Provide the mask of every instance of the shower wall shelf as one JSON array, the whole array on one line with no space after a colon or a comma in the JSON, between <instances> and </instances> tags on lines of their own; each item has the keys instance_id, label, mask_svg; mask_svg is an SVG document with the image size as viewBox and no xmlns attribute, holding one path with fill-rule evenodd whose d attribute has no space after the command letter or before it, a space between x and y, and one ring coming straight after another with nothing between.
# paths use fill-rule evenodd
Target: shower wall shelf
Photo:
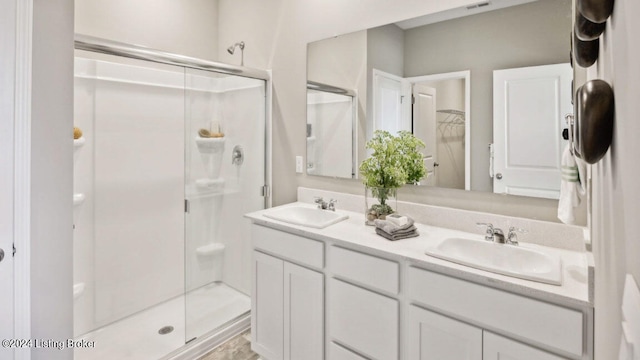
<instances>
[{"instance_id":1,"label":"shower wall shelf","mask_svg":"<svg viewBox=\"0 0 640 360\"><path fill-rule=\"evenodd\" d=\"M225 137L215 138L208 138L196 137L195 140L198 149L201 153L208 154L222 153L224 151Z\"/></svg>"},{"instance_id":2,"label":"shower wall shelf","mask_svg":"<svg viewBox=\"0 0 640 360\"><path fill-rule=\"evenodd\" d=\"M224 244L220 243L212 243L196 248L196 254L200 256L213 256L221 253L224 252L225 246Z\"/></svg>"},{"instance_id":3,"label":"shower wall shelf","mask_svg":"<svg viewBox=\"0 0 640 360\"><path fill-rule=\"evenodd\" d=\"M73 196L73 204L74 206L78 206L82 204L85 200L86 196L82 193L75 193Z\"/></svg>"},{"instance_id":4,"label":"shower wall shelf","mask_svg":"<svg viewBox=\"0 0 640 360\"><path fill-rule=\"evenodd\" d=\"M85 290L85 283L78 283L73 285L73 296L74 300L75 300L82 296Z\"/></svg>"},{"instance_id":5,"label":"shower wall shelf","mask_svg":"<svg viewBox=\"0 0 640 360\"><path fill-rule=\"evenodd\" d=\"M74 148L74 153L78 151L85 143L86 141L84 137L79 137L81 138L75 139L73 140Z\"/></svg>"}]
</instances>

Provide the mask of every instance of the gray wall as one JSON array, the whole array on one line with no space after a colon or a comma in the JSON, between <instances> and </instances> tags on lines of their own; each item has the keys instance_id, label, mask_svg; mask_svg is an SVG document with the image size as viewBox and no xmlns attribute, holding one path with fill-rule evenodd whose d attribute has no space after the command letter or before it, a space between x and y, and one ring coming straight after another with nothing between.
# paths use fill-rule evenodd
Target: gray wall
<instances>
[{"instance_id":1,"label":"gray wall","mask_svg":"<svg viewBox=\"0 0 640 360\"><path fill-rule=\"evenodd\" d=\"M487 144L492 142L493 92L492 76L494 70L501 69L569 62L571 18L571 0L542 0L536 2L442 22L405 31L405 77L434 74L465 70L471 70L471 189L478 191L492 191L492 179L488 176L489 156Z\"/></svg>"},{"instance_id":2,"label":"gray wall","mask_svg":"<svg viewBox=\"0 0 640 360\"><path fill-rule=\"evenodd\" d=\"M615 117L613 143L603 160L593 167L593 212L592 231L595 262L595 351L596 359L617 359L621 333L621 307L624 278L627 273L634 276L636 283L640 282L640 223L638 219L640 212L640 161L640 146L638 141L640 105L638 98L640 91L640 69L637 64L640 58L640 44L636 36L640 31L640 22L636 19L640 11L640 2L631 0L618 0L615 4L614 12L607 22L607 27L600 41L601 47L597 65L588 70L589 79L598 78L606 80L613 87L615 94Z\"/></svg>"},{"instance_id":3,"label":"gray wall","mask_svg":"<svg viewBox=\"0 0 640 360\"><path fill-rule=\"evenodd\" d=\"M72 232L73 135L73 28L74 0L35 0L33 6L33 51L32 74L31 181L31 309L32 330L31 339L41 339L65 340L73 337L72 271L73 267ZM72 350L41 349L32 349L32 360L72 359Z\"/></svg>"}]
</instances>

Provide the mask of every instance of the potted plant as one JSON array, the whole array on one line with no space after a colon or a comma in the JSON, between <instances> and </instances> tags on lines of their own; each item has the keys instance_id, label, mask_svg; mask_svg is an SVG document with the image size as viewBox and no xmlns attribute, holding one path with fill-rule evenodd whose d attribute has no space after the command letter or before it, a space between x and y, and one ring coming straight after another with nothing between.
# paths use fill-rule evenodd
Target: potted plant
<instances>
[{"instance_id":1,"label":"potted plant","mask_svg":"<svg viewBox=\"0 0 640 360\"><path fill-rule=\"evenodd\" d=\"M426 174L426 170L420 150L425 147L424 143L408 131L400 131L396 137L385 131L379 130L374 133L373 138L366 143L366 148L372 150L371 156L362 162L359 169L365 186L366 223L372 226L375 219L385 219L387 215L395 212L395 202L397 189L408 183L413 184L418 183ZM372 198L376 203L368 205Z\"/></svg>"}]
</instances>

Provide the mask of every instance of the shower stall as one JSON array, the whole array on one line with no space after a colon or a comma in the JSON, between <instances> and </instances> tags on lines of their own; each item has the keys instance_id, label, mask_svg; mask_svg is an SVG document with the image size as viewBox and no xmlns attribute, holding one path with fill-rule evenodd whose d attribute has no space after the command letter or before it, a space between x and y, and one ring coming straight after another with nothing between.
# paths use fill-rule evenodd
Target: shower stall
<instances>
[{"instance_id":1,"label":"shower stall","mask_svg":"<svg viewBox=\"0 0 640 360\"><path fill-rule=\"evenodd\" d=\"M243 214L269 206L268 133L269 73L264 71L215 63L84 36L76 36L74 111L74 268L74 337L94 342L94 348L76 349L75 359L155 359L175 357L189 348L205 347L220 341L224 336L248 326L250 306L250 238Z\"/></svg>"}]
</instances>

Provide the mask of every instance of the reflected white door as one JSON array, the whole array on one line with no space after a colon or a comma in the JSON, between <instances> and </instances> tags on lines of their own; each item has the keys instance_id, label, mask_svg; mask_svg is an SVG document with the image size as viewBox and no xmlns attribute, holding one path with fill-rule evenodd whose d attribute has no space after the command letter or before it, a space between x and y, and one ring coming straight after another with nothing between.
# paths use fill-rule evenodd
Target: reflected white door
<instances>
[{"instance_id":1,"label":"reflected white door","mask_svg":"<svg viewBox=\"0 0 640 360\"><path fill-rule=\"evenodd\" d=\"M572 72L569 64L550 65L494 71L494 118L493 125L494 147L494 192L555 199L559 199L561 157L566 141L562 139L561 133L565 126L564 115L572 113L571 98L571 86Z\"/></svg>"},{"instance_id":2,"label":"reflected white door","mask_svg":"<svg viewBox=\"0 0 640 360\"><path fill-rule=\"evenodd\" d=\"M426 146L423 150L423 157L427 171L427 177L426 181L421 181L421 185L437 186L437 173L436 168L438 163L437 154L437 140L436 133L437 129L436 114L436 89L423 85L413 84L413 94L415 101L413 105L413 134L418 138L424 142Z\"/></svg>"},{"instance_id":3,"label":"reflected white door","mask_svg":"<svg viewBox=\"0 0 640 360\"><path fill-rule=\"evenodd\" d=\"M14 156L14 95L15 61L15 1L8 1L2 0L0 4L3 11L0 11L0 73L7 76L0 77L0 155L0 207L0 251L4 253L0 262L0 339L10 339L14 337L14 271L12 251L13 247L13 217L14 166L13 162ZM0 347L0 359L13 359L13 350Z\"/></svg>"},{"instance_id":4,"label":"reflected white door","mask_svg":"<svg viewBox=\"0 0 640 360\"><path fill-rule=\"evenodd\" d=\"M389 132L393 135L402 130L411 131L410 106L410 101L409 96L410 90L410 86L408 82L402 78L397 76L374 69L373 72L373 112L374 130L385 130Z\"/></svg>"}]
</instances>

